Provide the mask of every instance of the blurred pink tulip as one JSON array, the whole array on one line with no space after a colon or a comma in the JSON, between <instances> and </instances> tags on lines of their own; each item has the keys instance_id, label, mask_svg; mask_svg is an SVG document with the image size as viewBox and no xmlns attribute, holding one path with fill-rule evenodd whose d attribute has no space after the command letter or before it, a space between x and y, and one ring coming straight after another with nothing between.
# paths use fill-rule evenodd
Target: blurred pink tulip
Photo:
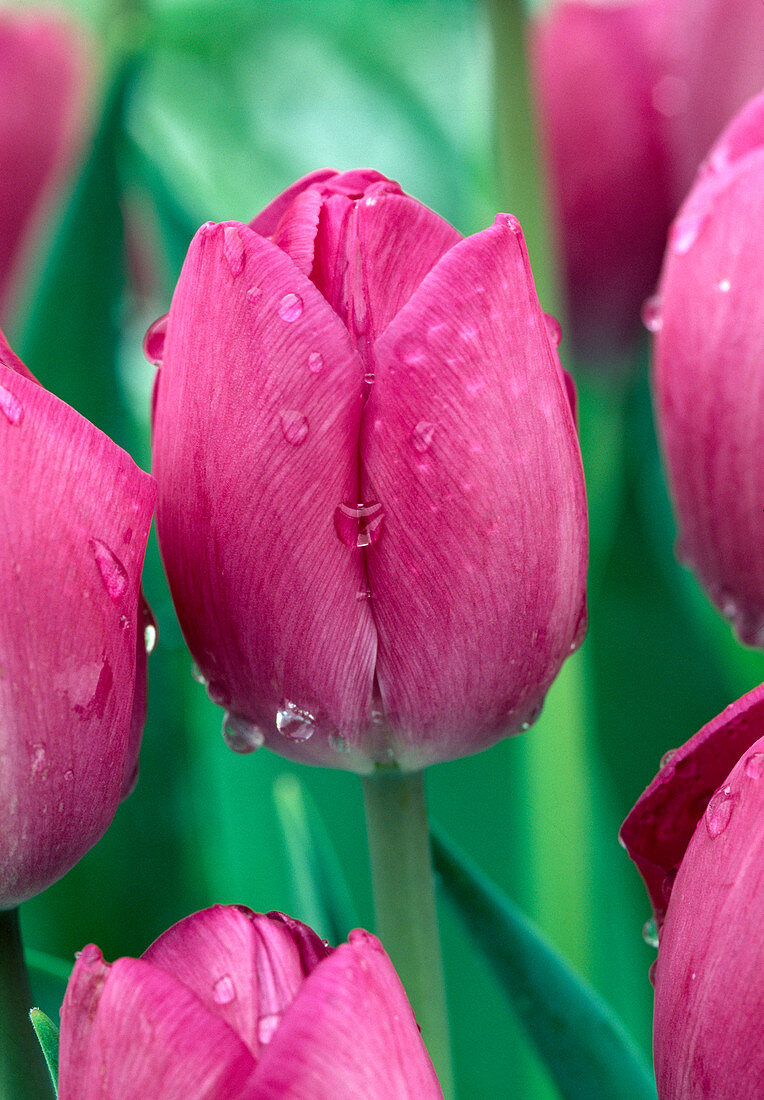
<instances>
[{"instance_id":1,"label":"blurred pink tulip","mask_svg":"<svg viewBox=\"0 0 764 1100\"><path fill-rule=\"evenodd\" d=\"M154 480L137 468L125 452L34 380L0 335L0 474L3 512L0 571L4 579L0 629L0 908L12 908L66 873L105 832L122 797L129 793L136 774L139 742L145 716L146 681L145 608L140 591L140 574L155 497Z\"/></svg>"},{"instance_id":2,"label":"blurred pink tulip","mask_svg":"<svg viewBox=\"0 0 764 1100\"><path fill-rule=\"evenodd\" d=\"M585 624L586 518L583 478L574 423L555 345L558 334L539 308L520 226L507 214L468 240L377 172L324 172L300 180L250 224L205 224L193 239L167 321L149 331L146 354L161 363L155 396L154 469L159 484L158 529L162 554L183 632L212 697L230 712L224 728L230 745L246 752L263 743L292 758L370 773L377 764L413 769L478 750L532 723L562 662L580 641Z\"/></svg>"},{"instance_id":3,"label":"blurred pink tulip","mask_svg":"<svg viewBox=\"0 0 764 1100\"><path fill-rule=\"evenodd\" d=\"M86 118L88 71L83 37L73 24L48 10L13 11L4 9L0 11L0 205L0 318L5 315L15 291L25 252L51 199L60 187L81 141Z\"/></svg>"},{"instance_id":4,"label":"blurred pink tulip","mask_svg":"<svg viewBox=\"0 0 764 1100\"><path fill-rule=\"evenodd\" d=\"M531 46L541 131L562 260L573 343L580 356L596 361L627 354L640 333L640 305L653 292L660 268L668 225L711 143L733 115L764 84L764 5L758 0L564 0L536 19Z\"/></svg>"},{"instance_id":5,"label":"blurred pink tulip","mask_svg":"<svg viewBox=\"0 0 764 1100\"><path fill-rule=\"evenodd\" d=\"M348 942L332 950L304 924L278 913L261 915L239 906L216 906L186 918L164 933L139 959L122 958L109 966L92 944L79 954L61 1010L59 1100L145 1100L357 1100L432 1100L443 1096L402 986L378 939L359 929L350 934Z\"/></svg>"},{"instance_id":6,"label":"blurred pink tulip","mask_svg":"<svg viewBox=\"0 0 764 1100\"><path fill-rule=\"evenodd\" d=\"M660 771L624 823L620 836L645 880L653 905L660 939L655 970L654 1058L660 1100L759 1100L764 1079L764 1042L760 1017L764 1002L764 939L761 934L764 894L764 693L763 684L733 704L674 753L667 754Z\"/></svg>"},{"instance_id":7,"label":"blurred pink tulip","mask_svg":"<svg viewBox=\"0 0 764 1100\"><path fill-rule=\"evenodd\" d=\"M716 605L732 620L742 641L764 647L764 303L764 93L749 103L715 144L672 228L654 312L656 409L680 531L680 555L694 568Z\"/></svg>"}]
</instances>

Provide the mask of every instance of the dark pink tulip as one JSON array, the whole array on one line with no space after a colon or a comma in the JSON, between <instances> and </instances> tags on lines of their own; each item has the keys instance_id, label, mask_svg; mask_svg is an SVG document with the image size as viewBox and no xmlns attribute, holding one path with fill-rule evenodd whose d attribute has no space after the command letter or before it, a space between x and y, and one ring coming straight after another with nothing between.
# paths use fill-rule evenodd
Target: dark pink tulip
<instances>
[{"instance_id":1,"label":"dark pink tulip","mask_svg":"<svg viewBox=\"0 0 764 1100\"><path fill-rule=\"evenodd\" d=\"M671 230L656 306L655 383L656 410L680 531L680 555L694 568L716 605L732 620L741 639L748 644L764 646L764 314L761 292L764 281L764 93L740 113L713 148Z\"/></svg>"},{"instance_id":2,"label":"dark pink tulip","mask_svg":"<svg viewBox=\"0 0 764 1100\"><path fill-rule=\"evenodd\" d=\"M6 311L26 248L47 205L61 184L81 139L84 124L88 78L83 39L72 24L48 11L12 11L0 10L0 209L0 318Z\"/></svg>"},{"instance_id":3,"label":"dark pink tulip","mask_svg":"<svg viewBox=\"0 0 764 1100\"><path fill-rule=\"evenodd\" d=\"M648 887L660 932L655 983L654 1055L659 1100L759 1100L764 1079L764 1041L760 1018L764 1003L764 942L761 931L764 908L764 834L760 828L764 813L764 688L763 684L727 708L666 761L625 822L620 834Z\"/></svg>"},{"instance_id":4,"label":"dark pink tulip","mask_svg":"<svg viewBox=\"0 0 764 1100\"><path fill-rule=\"evenodd\" d=\"M135 466L129 456L73 410L37 384L0 335L0 480L2 484L0 563L3 586L0 623L0 908L12 908L58 879L101 837L113 818L119 799L129 793L137 767L138 748L145 712L146 652L140 574L155 496L154 480Z\"/></svg>"},{"instance_id":5,"label":"dark pink tulip","mask_svg":"<svg viewBox=\"0 0 764 1100\"><path fill-rule=\"evenodd\" d=\"M109 966L92 944L79 954L61 1010L59 1100L142 1100L146 1096L164 1100L386 1100L432 1100L443 1096L404 992L389 959L376 938L360 929L351 933L348 942L332 950L302 923L277 913L260 915L238 906L216 906L186 918L162 935L139 960L124 958Z\"/></svg>"},{"instance_id":6,"label":"dark pink tulip","mask_svg":"<svg viewBox=\"0 0 764 1100\"><path fill-rule=\"evenodd\" d=\"M379 762L411 769L478 750L532 722L561 663L580 640L585 620L586 514L580 457L567 392L553 340L537 300L520 227L509 215L468 240L377 172L314 173L277 200L250 225L204 225L193 241L172 302L158 381L154 425L154 470L160 485L157 531L181 626L213 699L228 709L227 740L243 752L263 743L292 758L368 772Z\"/></svg>"}]
</instances>

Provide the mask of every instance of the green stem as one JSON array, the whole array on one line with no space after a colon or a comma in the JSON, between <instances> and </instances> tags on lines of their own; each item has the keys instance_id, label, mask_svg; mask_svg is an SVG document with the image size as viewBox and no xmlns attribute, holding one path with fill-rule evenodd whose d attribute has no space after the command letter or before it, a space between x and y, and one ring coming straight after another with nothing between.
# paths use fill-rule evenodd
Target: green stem
<instances>
[{"instance_id":1,"label":"green stem","mask_svg":"<svg viewBox=\"0 0 764 1100\"><path fill-rule=\"evenodd\" d=\"M446 1098L454 1096L445 992L438 925L423 772L383 774L364 778L363 784L376 916L377 933L389 954L405 988Z\"/></svg>"},{"instance_id":2,"label":"green stem","mask_svg":"<svg viewBox=\"0 0 764 1100\"><path fill-rule=\"evenodd\" d=\"M23 953L17 909L0 911L0 1099L5 1100L40 1100L52 1097L51 1081L42 1051L29 1018L32 999Z\"/></svg>"}]
</instances>

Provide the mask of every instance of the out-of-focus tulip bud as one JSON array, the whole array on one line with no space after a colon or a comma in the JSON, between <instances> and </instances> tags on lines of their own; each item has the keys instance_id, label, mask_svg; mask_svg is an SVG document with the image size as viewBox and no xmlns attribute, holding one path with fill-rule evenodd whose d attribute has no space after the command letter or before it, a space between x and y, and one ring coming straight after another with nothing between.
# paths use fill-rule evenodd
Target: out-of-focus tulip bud
<instances>
[{"instance_id":1,"label":"out-of-focus tulip bud","mask_svg":"<svg viewBox=\"0 0 764 1100\"><path fill-rule=\"evenodd\" d=\"M674 753L667 754L657 776L639 800L621 829L621 837L645 882L654 908L659 945L654 974L655 994L654 1051L659 1100L759 1100L764 1079L764 1043L760 1016L764 1002L764 940L761 935L764 893L764 684L733 704Z\"/></svg>"},{"instance_id":2,"label":"out-of-focus tulip bud","mask_svg":"<svg viewBox=\"0 0 764 1100\"><path fill-rule=\"evenodd\" d=\"M713 148L672 228L657 297L650 311L655 337L655 408L680 530L679 553L694 569L718 607L730 618L743 642L764 646L764 303L764 93L742 110Z\"/></svg>"},{"instance_id":3,"label":"out-of-focus tulip bud","mask_svg":"<svg viewBox=\"0 0 764 1100\"><path fill-rule=\"evenodd\" d=\"M140 575L155 497L155 483L112 441L36 382L0 336L0 466L3 516L0 561L3 594L0 615L0 908L12 908L58 879L102 836L134 781L146 701L146 640L154 629L140 591Z\"/></svg>"},{"instance_id":4,"label":"out-of-focus tulip bud","mask_svg":"<svg viewBox=\"0 0 764 1100\"><path fill-rule=\"evenodd\" d=\"M86 56L82 35L72 24L49 11L14 11L0 10L0 201L0 318L6 313L27 245L48 204L59 187L81 141L85 121L88 80Z\"/></svg>"},{"instance_id":5,"label":"out-of-focus tulip bud","mask_svg":"<svg viewBox=\"0 0 764 1100\"><path fill-rule=\"evenodd\" d=\"M239 906L216 906L186 918L163 934L139 959L122 958L109 966L92 944L81 952L72 974L61 1011L59 1100L141 1100L149 1095L157 1100L290 1100L355 1100L358 1096L374 1100L432 1100L443 1096L402 986L378 939L361 929L351 933L348 942L333 950L304 924L278 913L261 915Z\"/></svg>"},{"instance_id":6,"label":"out-of-focus tulip bud","mask_svg":"<svg viewBox=\"0 0 764 1100\"><path fill-rule=\"evenodd\" d=\"M520 226L510 215L467 239L384 177L370 170L338 174L326 169L295 184L249 225L205 224L192 242L169 313L163 351L161 329L149 330L147 354L162 363L157 384L154 426L154 471L159 482L158 529L162 553L183 632L212 697L228 710L227 740L242 752L264 743L293 759L369 772L378 764L411 769L476 751L531 724L561 663L580 641L585 624L586 516L583 480L575 428L555 346L555 331L539 308Z\"/></svg>"}]
</instances>

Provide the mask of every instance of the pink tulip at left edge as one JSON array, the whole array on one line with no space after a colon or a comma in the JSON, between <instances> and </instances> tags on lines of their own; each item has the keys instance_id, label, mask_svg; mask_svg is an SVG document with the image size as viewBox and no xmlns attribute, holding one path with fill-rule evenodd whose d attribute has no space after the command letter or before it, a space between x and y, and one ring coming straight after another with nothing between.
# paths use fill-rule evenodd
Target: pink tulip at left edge
<instances>
[{"instance_id":1,"label":"pink tulip at left edge","mask_svg":"<svg viewBox=\"0 0 764 1100\"><path fill-rule=\"evenodd\" d=\"M59 1100L282 1100L437 1100L443 1096L402 985L378 939L361 929L351 932L348 941L333 950L307 926L280 913L257 914L241 906L214 906L184 919L160 936L140 959L122 958L108 965L95 945L84 948L75 965L61 1009Z\"/></svg>"},{"instance_id":2,"label":"pink tulip at left edge","mask_svg":"<svg viewBox=\"0 0 764 1100\"><path fill-rule=\"evenodd\" d=\"M107 830L120 800L132 789L137 771L139 744L146 711L146 630L154 630L140 591L140 576L155 497L154 479L137 468L129 456L85 419L37 383L0 335L0 575L3 579L0 606L0 909L12 908L41 891L68 871Z\"/></svg>"},{"instance_id":3,"label":"pink tulip at left edge","mask_svg":"<svg viewBox=\"0 0 764 1100\"><path fill-rule=\"evenodd\" d=\"M35 233L53 198L64 182L66 174L79 147L86 121L90 77L85 38L74 22L46 9L9 10L0 9L0 321L13 304L29 248L33 246Z\"/></svg>"},{"instance_id":4,"label":"pink tulip at left edge","mask_svg":"<svg viewBox=\"0 0 764 1100\"><path fill-rule=\"evenodd\" d=\"M665 755L661 769L625 821L620 837L644 879L652 903L659 945L653 976L655 988L654 1055L659 1100L761 1100L764 1077L764 1033L760 1024L764 1007L764 763L764 683L736 701L680 748Z\"/></svg>"}]
</instances>

